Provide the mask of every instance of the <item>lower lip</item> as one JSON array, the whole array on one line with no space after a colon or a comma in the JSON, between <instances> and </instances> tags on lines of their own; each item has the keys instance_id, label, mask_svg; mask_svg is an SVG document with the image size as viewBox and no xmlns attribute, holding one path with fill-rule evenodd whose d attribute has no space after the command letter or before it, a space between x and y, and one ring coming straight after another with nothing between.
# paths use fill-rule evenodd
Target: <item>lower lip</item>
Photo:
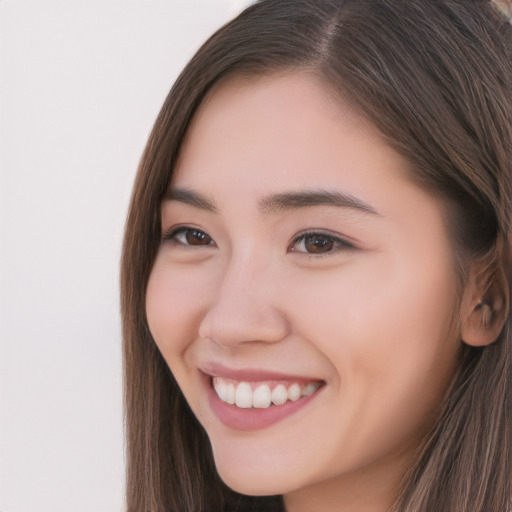
<instances>
[{"instance_id":1,"label":"lower lip","mask_svg":"<svg viewBox=\"0 0 512 512\"><path fill-rule=\"evenodd\" d=\"M309 404L317 397L323 386L308 397L302 397L295 401L288 401L281 405L277 406L273 405L267 408L239 408L234 405L229 404L221 400L211 386L211 379L207 377L206 382L208 393L208 401L211 409L218 419L226 426L232 429L243 431L250 431L264 429L290 416Z\"/></svg>"}]
</instances>

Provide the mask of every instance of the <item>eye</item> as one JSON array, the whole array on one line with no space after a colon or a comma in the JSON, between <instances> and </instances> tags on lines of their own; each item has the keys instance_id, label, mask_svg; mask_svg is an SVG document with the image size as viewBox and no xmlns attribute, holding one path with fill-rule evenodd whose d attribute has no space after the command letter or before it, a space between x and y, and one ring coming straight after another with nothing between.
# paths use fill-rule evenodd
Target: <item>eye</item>
<instances>
[{"instance_id":1,"label":"eye","mask_svg":"<svg viewBox=\"0 0 512 512\"><path fill-rule=\"evenodd\" d=\"M343 249L355 249L355 246L349 242L332 234L320 232L306 232L298 235L292 242L290 247L290 251L310 254L315 255L321 255Z\"/></svg>"},{"instance_id":2,"label":"eye","mask_svg":"<svg viewBox=\"0 0 512 512\"><path fill-rule=\"evenodd\" d=\"M183 226L178 228L169 230L168 232L164 232L162 238L163 241L169 241L179 245L190 247L202 247L215 245L215 243L211 237L205 232L197 228Z\"/></svg>"}]
</instances>

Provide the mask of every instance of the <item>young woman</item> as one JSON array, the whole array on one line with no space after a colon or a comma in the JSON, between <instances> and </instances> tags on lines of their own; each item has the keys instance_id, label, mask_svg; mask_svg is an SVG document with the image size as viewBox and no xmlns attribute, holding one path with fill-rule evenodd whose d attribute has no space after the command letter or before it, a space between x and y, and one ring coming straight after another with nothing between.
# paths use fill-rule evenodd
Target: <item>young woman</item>
<instances>
[{"instance_id":1,"label":"young woman","mask_svg":"<svg viewBox=\"0 0 512 512\"><path fill-rule=\"evenodd\" d=\"M147 145L136 181L127 223L122 268L122 302L125 344L127 452L127 505L129 512L268 511L307 512L511 512L511 336L510 332L512 124L512 29L503 14L507 5L478 0L263 0L252 6L210 38L184 70L166 100Z\"/></svg>"}]
</instances>

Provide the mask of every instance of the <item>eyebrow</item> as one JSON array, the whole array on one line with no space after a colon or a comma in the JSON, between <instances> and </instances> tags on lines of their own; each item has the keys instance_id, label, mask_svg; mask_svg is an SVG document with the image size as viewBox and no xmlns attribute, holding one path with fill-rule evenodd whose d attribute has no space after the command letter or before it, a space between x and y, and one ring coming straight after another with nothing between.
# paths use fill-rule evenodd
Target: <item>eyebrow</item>
<instances>
[{"instance_id":1,"label":"eyebrow","mask_svg":"<svg viewBox=\"0 0 512 512\"><path fill-rule=\"evenodd\" d=\"M348 208L358 210L368 214L381 215L373 207L352 195L343 193L337 191L321 190L304 190L306 191L290 192L273 194L265 198L260 201L260 207L267 213L271 213L277 211L283 211L315 206L333 206L343 208Z\"/></svg>"},{"instance_id":2,"label":"eyebrow","mask_svg":"<svg viewBox=\"0 0 512 512\"><path fill-rule=\"evenodd\" d=\"M259 201L260 208L264 213L268 214L316 206L330 206L353 209L366 213L377 215L381 215L373 207L352 195L343 193L337 191L319 190L306 190L302 191L297 191L272 194ZM188 189L180 188L170 188L165 195L165 199L176 201L210 212L217 213L218 209L214 201L199 193Z\"/></svg>"},{"instance_id":3,"label":"eyebrow","mask_svg":"<svg viewBox=\"0 0 512 512\"><path fill-rule=\"evenodd\" d=\"M170 188L166 193L165 200L171 200L176 201L193 206L200 209L215 213L219 211L214 202L206 197L198 193L188 189L178 188Z\"/></svg>"}]
</instances>

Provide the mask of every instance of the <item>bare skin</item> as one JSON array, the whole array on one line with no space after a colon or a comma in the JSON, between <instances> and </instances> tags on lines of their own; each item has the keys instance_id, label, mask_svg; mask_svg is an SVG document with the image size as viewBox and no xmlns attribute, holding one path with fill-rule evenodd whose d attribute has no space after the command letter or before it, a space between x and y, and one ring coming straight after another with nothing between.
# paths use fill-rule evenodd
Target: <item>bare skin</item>
<instances>
[{"instance_id":1,"label":"bare skin","mask_svg":"<svg viewBox=\"0 0 512 512\"><path fill-rule=\"evenodd\" d=\"M334 102L314 76L298 73L254 81L232 80L217 87L195 117L183 145L168 199L162 205L163 240L147 289L147 317L152 334L191 407L210 437L218 473L231 488L248 495L283 494L288 512L385 512L394 500L400 480L416 453L424 430L430 423L454 372L461 339L453 331L453 312L457 304L457 289L450 241L439 202L408 179L406 162L384 142L375 129L346 106ZM234 369L259 369L313 378L324 383L305 407L266 428L239 430L225 425L212 410L204 384L204 368L212 361Z\"/></svg>"}]
</instances>

